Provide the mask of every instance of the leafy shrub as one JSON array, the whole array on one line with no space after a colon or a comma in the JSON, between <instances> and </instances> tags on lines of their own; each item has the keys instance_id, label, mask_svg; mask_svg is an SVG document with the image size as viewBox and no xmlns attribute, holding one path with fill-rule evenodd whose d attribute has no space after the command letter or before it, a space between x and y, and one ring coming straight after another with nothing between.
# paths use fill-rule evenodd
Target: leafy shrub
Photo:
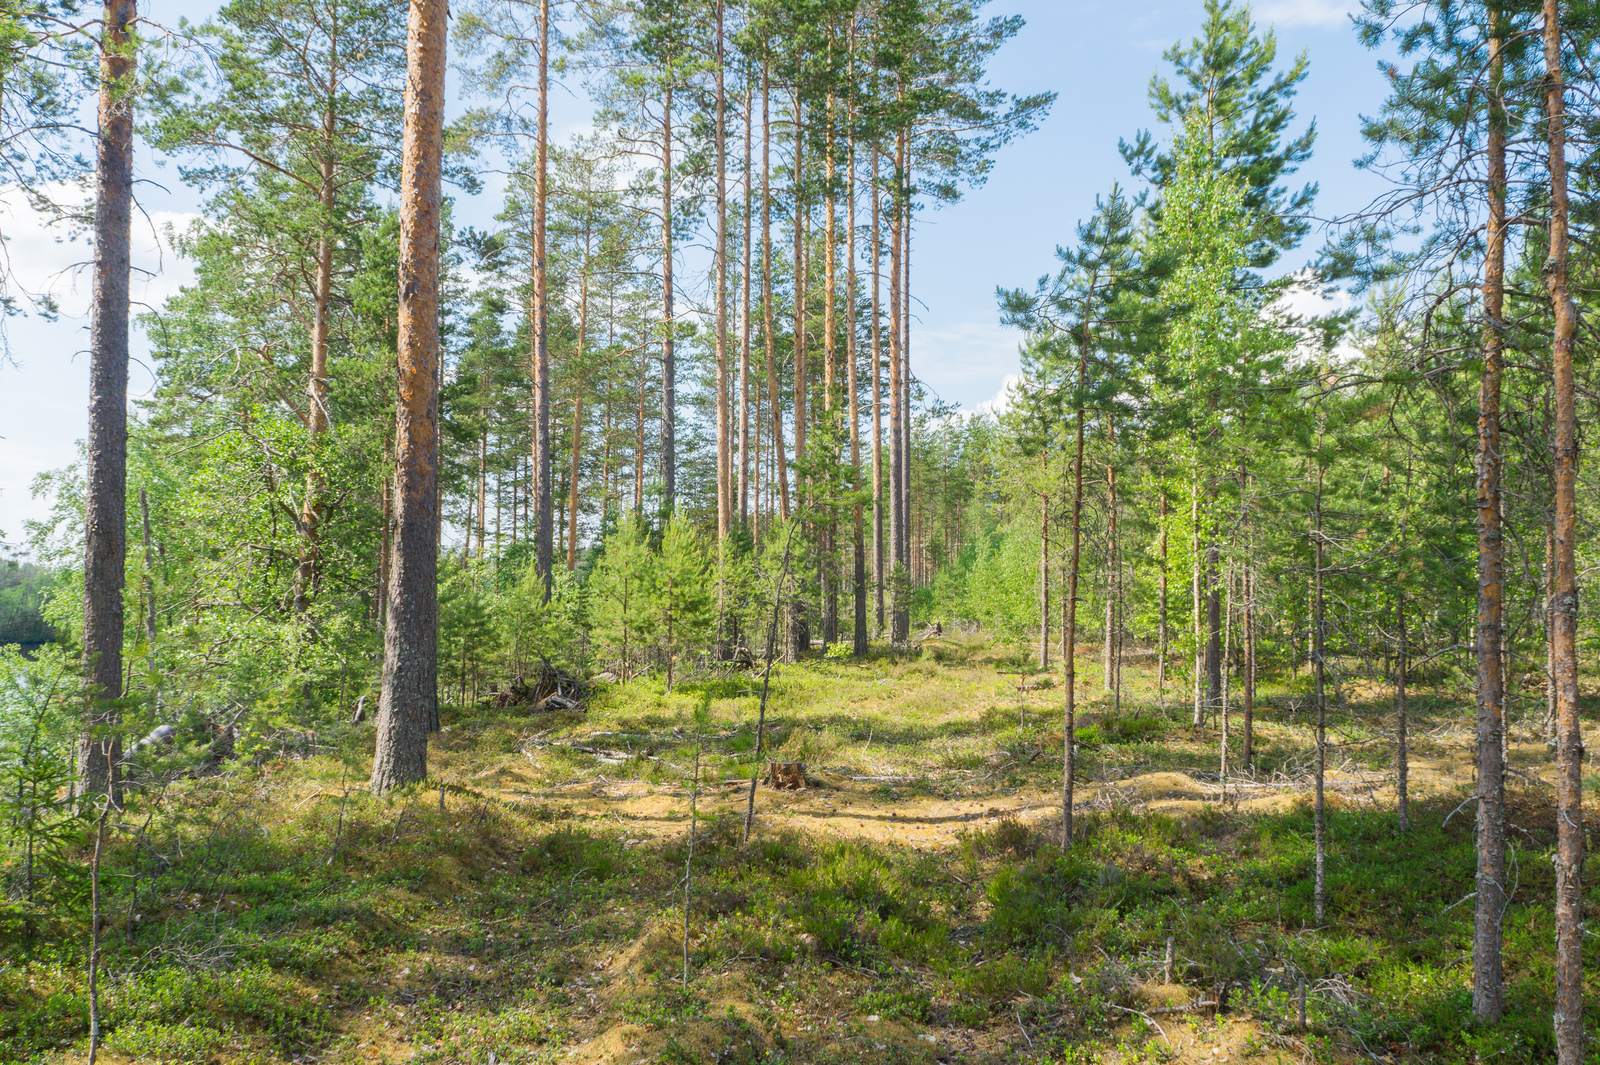
<instances>
[{"instance_id":1,"label":"leafy shrub","mask_svg":"<svg viewBox=\"0 0 1600 1065\"><path fill-rule=\"evenodd\" d=\"M1003 1004L1020 994L1042 996L1050 985L1050 956L1048 952L1033 956L1005 954L984 962L959 968L952 976L952 984L957 994L964 1000L985 1002L992 1007Z\"/></svg>"},{"instance_id":2,"label":"leafy shrub","mask_svg":"<svg viewBox=\"0 0 1600 1065\"><path fill-rule=\"evenodd\" d=\"M1039 842L1031 828L1010 812L1001 817L993 828L964 832L961 837L961 848L969 858L985 858L1008 854L1021 858L1031 857L1038 849Z\"/></svg>"},{"instance_id":3,"label":"leafy shrub","mask_svg":"<svg viewBox=\"0 0 1600 1065\"><path fill-rule=\"evenodd\" d=\"M990 880L986 893L992 909L988 925L989 934L1000 942L1015 945L1043 942L1061 943L1077 926L1072 907L1083 895L1085 885L1094 881L1095 871L1085 860L1074 854L1061 855L1054 852L1040 855L1017 866L1002 869Z\"/></svg>"},{"instance_id":4,"label":"leafy shrub","mask_svg":"<svg viewBox=\"0 0 1600 1065\"><path fill-rule=\"evenodd\" d=\"M913 987L897 987L875 990L861 997L856 1004L857 1013L874 1014L890 1020L909 1020L924 1022L928 1019L931 1001L926 993Z\"/></svg>"},{"instance_id":5,"label":"leafy shrub","mask_svg":"<svg viewBox=\"0 0 1600 1065\"><path fill-rule=\"evenodd\" d=\"M121 1052L138 1061L173 1063L206 1062L223 1043L222 1033L210 1028L137 1021L119 1027L109 1033L106 1040L107 1047Z\"/></svg>"},{"instance_id":6,"label":"leafy shrub","mask_svg":"<svg viewBox=\"0 0 1600 1065\"><path fill-rule=\"evenodd\" d=\"M608 880L623 873L628 868L628 856L614 839L592 836L583 830L569 827L547 834L523 852L519 863L522 873L550 877L569 877L594 881Z\"/></svg>"}]
</instances>

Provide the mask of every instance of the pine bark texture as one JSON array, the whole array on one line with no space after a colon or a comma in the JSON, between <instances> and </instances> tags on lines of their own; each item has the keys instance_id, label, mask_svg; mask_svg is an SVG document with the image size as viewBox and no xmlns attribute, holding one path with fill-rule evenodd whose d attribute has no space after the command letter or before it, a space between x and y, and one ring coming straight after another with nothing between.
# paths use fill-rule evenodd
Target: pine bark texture
<instances>
[{"instance_id":1,"label":"pine bark texture","mask_svg":"<svg viewBox=\"0 0 1600 1065\"><path fill-rule=\"evenodd\" d=\"M789 519L791 509L785 453L782 410L777 373L775 326L775 310L772 286L772 264L770 157L771 132L769 71L763 65L762 78L762 301L764 349L769 408L772 421L773 479L777 481L780 511L783 520Z\"/></svg>"},{"instance_id":2,"label":"pine bark texture","mask_svg":"<svg viewBox=\"0 0 1600 1065\"><path fill-rule=\"evenodd\" d=\"M1577 310L1568 286L1568 201L1562 44L1558 0L1544 0L1543 38L1546 67L1546 107L1551 189L1550 252L1544 270L1555 317L1552 341L1552 363L1555 418L1554 600L1551 608L1557 741L1556 965L1556 1004L1554 1020L1559 1065L1579 1065L1584 1059L1581 877L1584 843L1581 779L1583 749L1578 710L1578 668L1577 650L1578 594L1576 563L1578 446L1573 357L1578 325Z\"/></svg>"},{"instance_id":3,"label":"pine bark texture","mask_svg":"<svg viewBox=\"0 0 1600 1065\"><path fill-rule=\"evenodd\" d=\"M551 377L548 322L549 290L547 255L548 157L549 86L548 65L551 38L549 0L539 0L538 105L535 134L533 228L532 326L534 395L535 529L536 568L544 586L543 598L548 601L552 591L554 547L554 495L550 416Z\"/></svg>"},{"instance_id":4,"label":"pine bark texture","mask_svg":"<svg viewBox=\"0 0 1600 1065\"><path fill-rule=\"evenodd\" d=\"M1502 920L1505 903L1504 769L1503 757L1504 695L1502 642L1504 600L1503 533L1501 523L1502 454L1500 432L1506 218L1505 202L1506 158L1504 103L1501 97L1501 39L1490 37L1489 107L1487 151L1489 212L1483 286L1483 369L1480 377L1476 485L1478 583L1476 732L1478 790L1476 887L1473 950L1473 1012L1478 1021L1495 1022L1503 1013Z\"/></svg>"},{"instance_id":5,"label":"pine bark texture","mask_svg":"<svg viewBox=\"0 0 1600 1065\"><path fill-rule=\"evenodd\" d=\"M371 789L377 794L427 777L427 737L437 714L437 573L439 421L439 269L443 116L448 6L445 0L411 0L407 40L407 73L400 198L398 356L399 378L396 436L395 532L382 683Z\"/></svg>"},{"instance_id":6,"label":"pine bark texture","mask_svg":"<svg viewBox=\"0 0 1600 1065\"><path fill-rule=\"evenodd\" d=\"M662 489L662 515L672 515L676 504L676 394L674 268L674 181L672 145L673 139L673 91L669 84L663 94L662 141L662 370L660 440L660 454Z\"/></svg>"},{"instance_id":7,"label":"pine bark texture","mask_svg":"<svg viewBox=\"0 0 1600 1065\"><path fill-rule=\"evenodd\" d=\"M121 761L120 712L115 702L123 695L124 590L126 545L127 387L129 358L130 252L133 197L133 112L131 96L135 64L131 34L138 15L135 0L108 0L103 9L96 154L94 234L95 254L91 299L90 380L86 466L84 606L82 645L87 704L83 730L76 743L76 796L109 795L120 804L119 765Z\"/></svg>"},{"instance_id":8,"label":"pine bark texture","mask_svg":"<svg viewBox=\"0 0 1600 1065\"><path fill-rule=\"evenodd\" d=\"M718 0L715 9L715 98L714 103L715 203L716 240L714 271L715 275L716 451L717 471L717 536L719 545L725 541L732 526L734 511L732 461L732 429L729 386L728 334L728 237L726 115L724 38L724 3Z\"/></svg>"}]
</instances>

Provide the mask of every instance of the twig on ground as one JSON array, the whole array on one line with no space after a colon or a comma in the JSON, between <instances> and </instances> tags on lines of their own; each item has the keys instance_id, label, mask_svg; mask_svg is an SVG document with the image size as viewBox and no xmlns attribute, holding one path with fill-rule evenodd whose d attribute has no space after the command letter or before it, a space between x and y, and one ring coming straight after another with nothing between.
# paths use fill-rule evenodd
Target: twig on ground
<instances>
[{"instance_id":1,"label":"twig on ground","mask_svg":"<svg viewBox=\"0 0 1600 1065\"><path fill-rule=\"evenodd\" d=\"M1107 1003L1111 1008L1141 1017L1154 1026L1168 1046L1172 1048L1172 1043L1161 1026L1148 1014L1141 1011L1117 1005L1113 1003Z\"/></svg>"}]
</instances>

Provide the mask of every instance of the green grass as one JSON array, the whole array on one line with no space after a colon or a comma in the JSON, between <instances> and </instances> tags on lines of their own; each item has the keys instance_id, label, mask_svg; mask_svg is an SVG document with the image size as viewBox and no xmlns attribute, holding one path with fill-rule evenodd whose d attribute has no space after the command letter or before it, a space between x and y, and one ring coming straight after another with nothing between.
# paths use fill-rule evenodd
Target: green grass
<instances>
[{"instance_id":1,"label":"green grass","mask_svg":"<svg viewBox=\"0 0 1600 1065\"><path fill-rule=\"evenodd\" d=\"M1304 802L1257 814L1213 805L1175 815L1118 808L1079 814L1079 839L1064 853L1048 827L1001 816L938 850L765 829L746 845L737 816L701 817L695 842L687 987L682 986L687 796L676 790L680 819L655 836L539 788L574 779L685 781L695 706L711 694L715 773L738 777L754 766L748 677L683 682L670 696L646 681L610 690L591 714L554 721L484 713L451 716L433 751L446 799L431 784L374 800L359 789L368 734L351 733L334 756L280 761L135 795L106 848L103 1018L109 1050L137 1062L425 1061L554 1061L622 1023L653 1032L655 1061L749 1061L930 1060L926 1042L880 1050L867 1016L937 1034L948 1061L1163 1060L1165 1036L1139 1016L1172 940L1178 980L1203 998L1227 988L1233 1020L1248 1020L1264 1054L1280 1040L1330 1061L1374 1051L1425 1062L1548 1061L1551 1045L1553 811L1539 795L1516 793L1511 809L1517 888L1506 914L1507 1018L1484 1028L1469 1019L1473 824L1444 793L1415 800L1409 833L1383 805L1336 801L1329 810L1329 918L1317 927L1312 909L1311 815ZM806 761L816 769L917 775L925 785L862 783L861 802L1052 790L1059 767L1058 691L1032 692L1025 722L1007 700L994 653L972 640L934 660L819 661L782 669L774 688L768 758ZM76 1060L86 1047L88 917L80 884L43 906L9 902L0 934L0 1062ZM1085 705L1080 788L1108 774L1215 766L1214 740L1190 735L1185 710L1127 704L1119 716L1092 700ZM1263 706L1264 765L1286 766L1305 756L1293 713ZM629 746L636 757L616 767L535 739ZM1311 1033L1292 1032L1292 996L1301 978L1309 983ZM481 775L509 764L534 783L491 788Z\"/></svg>"}]
</instances>

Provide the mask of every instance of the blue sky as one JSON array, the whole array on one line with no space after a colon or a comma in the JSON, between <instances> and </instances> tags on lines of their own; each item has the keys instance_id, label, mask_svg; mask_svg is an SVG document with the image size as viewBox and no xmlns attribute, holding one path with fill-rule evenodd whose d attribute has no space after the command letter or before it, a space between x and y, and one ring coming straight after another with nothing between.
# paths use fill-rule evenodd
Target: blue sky
<instances>
[{"instance_id":1,"label":"blue sky","mask_svg":"<svg viewBox=\"0 0 1600 1065\"><path fill-rule=\"evenodd\" d=\"M994 400L1017 369L1016 335L997 324L994 287L1028 286L1052 266L1054 247L1071 239L1075 225L1113 181L1129 182L1116 142L1153 123L1145 90L1165 48L1197 31L1203 7L1199 0L991 0L990 13L1020 13L1029 24L994 60L992 84L1017 93L1059 92L1053 113L1037 132L1003 149L986 184L922 218L914 235L913 294L922 306L913 327L912 360L918 376L943 399L970 409ZM29 485L38 473L73 462L84 433L87 386L85 280L67 268L84 257L85 249L38 229L15 205L0 198L0 224L13 270L36 287L50 285L68 312L55 323L15 317L4 324L15 363L0 368L0 539L15 545L21 538L24 519L41 517L47 502L30 498ZM1355 0L1262 0L1252 6L1258 23L1275 27L1285 64L1304 47L1310 54L1310 74L1297 101L1298 128L1315 116L1319 132L1316 154L1300 176L1321 183L1317 214L1328 219L1360 208L1380 189L1376 179L1353 169L1350 161L1362 152L1358 115L1375 112L1385 93L1374 55L1359 46L1347 18ZM135 296L156 304L190 277L186 266L161 250L160 231L166 223L183 224L199 206L170 169L141 154L140 194L147 220L136 223L136 264L152 273L134 284ZM499 203L491 175L484 194L458 203L457 220L482 227L490 223ZM587 127L587 105L577 91L554 108L557 138ZM159 21L204 17L212 4L146 2L143 14ZM153 380L141 359L131 369L130 392L136 399ZM1314 234L1305 249L1286 258L1285 266L1298 266L1321 237Z\"/></svg>"}]
</instances>

